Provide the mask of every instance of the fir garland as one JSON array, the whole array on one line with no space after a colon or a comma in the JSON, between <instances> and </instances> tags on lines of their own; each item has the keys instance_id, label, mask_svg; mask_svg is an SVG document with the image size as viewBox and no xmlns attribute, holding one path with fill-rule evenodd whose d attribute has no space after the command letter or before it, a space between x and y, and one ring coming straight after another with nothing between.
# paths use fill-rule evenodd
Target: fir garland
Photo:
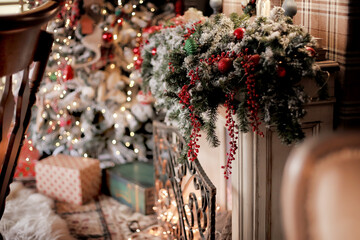
<instances>
[{"instance_id":1,"label":"fir garland","mask_svg":"<svg viewBox=\"0 0 360 240\"><path fill-rule=\"evenodd\" d=\"M236 150L236 137L238 130L245 132L251 130L263 137L259 127L262 122L267 126L275 125L282 141L287 144L301 140L305 136L299 123L306 113L303 107L308 98L299 82L304 77L316 78L316 82L321 88L324 84L321 71L315 64L313 49L315 42L312 37L302 27L293 25L291 18L284 16L283 8L273 8L270 18L260 17L251 20L244 15L240 16L232 14L230 18L220 14L208 19L200 18L194 21L186 23L182 20L180 25L163 29L150 35L142 50L143 63L142 68L143 86L144 90L150 90L157 100L156 104L158 108L166 110L166 122L176 124L189 144L186 150L188 159L192 160L197 157L199 147L197 143L200 129L204 130L211 145L215 147L220 143L214 132L218 106L222 104L227 108L227 125L231 140L231 146L228 156L228 161L224 169L225 178L231 173L231 163ZM153 48L157 49L156 55L150 54ZM234 121L235 117L238 121L238 127Z\"/></svg>"}]
</instances>

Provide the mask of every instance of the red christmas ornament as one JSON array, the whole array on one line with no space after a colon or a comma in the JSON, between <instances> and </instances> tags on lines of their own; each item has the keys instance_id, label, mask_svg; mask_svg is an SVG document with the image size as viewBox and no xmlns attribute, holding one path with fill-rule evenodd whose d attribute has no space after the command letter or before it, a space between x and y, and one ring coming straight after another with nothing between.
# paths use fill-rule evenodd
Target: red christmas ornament
<instances>
[{"instance_id":1,"label":"red christmas ornament","mask_svg":"<svg viewBox=\"0 0 360 240\"><path fill-rule=\"evenodd\" d=\"M230 71L232 67L233 66L232 61L230 58L222 58L218 63L218 65L217 65L220 72L224 74Z\"/></svg>"},{"instance_id":2,"label":"red christmas ornament","mask_svg":"<svg viewBox=\"0 0 360 240\"><path fill-rule=\"evenodd\" d=\"M253 63L254 66L258 65L260 60L260 55L258 54L254 54L256 55L252 55L249 60L249 61Z\"/></svg>"},{"instance_id":3,"label":"red christmas ornament","mask_svg":"<svg viewBox=\"0 0 360 240\"><path fill-rule=\"evenodd\" d=\"M113 39L113 34L109 32L104 32L102 36L103 41L106 43L110 43Z\"/></svg>"},{"instance_id":4,"label":"red christmas ornament","mask_svg":"<svg viewBox=\"0 0 360 240\"><path fill-rule=\"evenodd\" d=\"M135 47L134 49L133 47L133 52L134 54L139 55L140 51L139 47Z\"/></svg>"},{"instance_id":5,"label":"red christmas ornament","mask_svg":"<svg viewBox=\"0 0 360 240\"><path fill-rule=\"evenodd\" d=\"M287 76L286 75L286 69L284 67L280 66L278 66L276 72L277 70L277 75L282 78L283 77Z\"/></svg>"},{"instance_id":6,"label":"red christmas ornament","mask_svg":"<svg viewBox=\"0 0 360 240\"><path fill-rule=\"evenodd\" d=\"M70 80L74 78L74 72L71 66L72 65L66 65L66 66L63 73L63 77L64 81L66 81Z\"/></svg>"},{"instance_id":7,"label":"red christmas ornament","mask_svg":"<svg viewBox=\"0 0 360 240\"><path fill-rule=\"evenodd\" d=\"M155 56L157 51L156 47L155 49L154 47L151 51L152 55Z\"/></svg>"},{"instance_id":8,"label":"red christmas ornament","mask_svg":"<svg viewBox=\"0 0 360 240\"><path fill-rule=\"evenodd\" d=\"M311 57L315 57L316 56L316 52L312 47L308 47L307 45L306 49Z\"/></svg>"},{"instance_id":9,"label":"red christmas ornament","mask_svg":"<svg viewBox=\"0 0 360 240\"><path fill-rule=\"evenodd\" d=\"M70 126L72 124L72 120L71 118L67 118L61 117L60 120L60 127Z\"/></svg>"},{"instance_id":10,"label":"red christmas ornament","mask_svg":"<svg viewBox=\"0 0 360 240\"><path fill-rule=\"evenodd\" d=\"M123 24L123 18L119 18L117 21L119 27L121 27Z\"/></svg>"},{"instance_id":11,"label":"red christmas ornament","mask_svg":"<svg viewBox=\"0 0 360 240\"><path fill-rule=\"evenodd\" d=\"M245 32L245 29L240 27L240 28L235 29L233 33L237 40L242 40Z\"/></svg>"},{"instance_id":12,"label":"red christmas ornament","mask_svg":"<svg viewBox=\"0 0 360 240\"><path fill-rule=\"evenodd\" d=\"M142 64L143 60L140 56L135 62L135 69L140 69Z\"/></svg>"}]
</instances>

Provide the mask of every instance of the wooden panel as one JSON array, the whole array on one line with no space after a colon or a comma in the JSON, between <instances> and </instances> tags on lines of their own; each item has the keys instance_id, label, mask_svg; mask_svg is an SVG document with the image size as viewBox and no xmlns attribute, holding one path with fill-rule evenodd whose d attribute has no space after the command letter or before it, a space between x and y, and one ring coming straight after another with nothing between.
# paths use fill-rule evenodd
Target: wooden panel
<instances>
[{"instance_id":1,"label":"wooden panel","mask_svg":"<svg viewBox=\"0 0 360 240\"><path fill-rule=\"evenodd\" d=\"M281 184L283 173L284 167L288 156L293 147L282 144L277 135L274 128L269 128L266 134L266 144L267 148L266 155L267 176L266 183L266 218L265 222L266 226L266 238L279 240L283 239L281 216L280 201ZM319 134L321 122L307 122L302 125L304 131L307 137L310 137Z\"/></svg>"},{"instance_id":2,"label":"wooden panel","mask_svg":"<svg viewBox=\"0 0 360 240\"><path fill-rule=\"evenodd\" d=\"M206 133L201 131L201 137L199 140L199 144L200 146L198 158L204 170L215 186L217 190L216 198L216 202L222 210L231 210L231 203L229 207L228 201L232 201L228 197L227 188L228 190L228 181L224 178L223 169L220 167L225 165L226 161L226 155L227 141L226 130L225 125L226 121L223 114L220 113L216 125L216 135L221 139L220 144L217 148L210 147L210 146L206 139ZM218 110L221 112L225 111L222 107Z\"/></svg>"},{"instance_id":3,"label":"wooden panel","mask_svg":"<svg viewBox=\"0 0 360 240\"><path fill-rule=\"evenodd\" d=\"M265 133L265 137L261 138L251 133L245 134L239 133L239 148L236 160L233 165L232 186L232 207L233 211L232 219L233 235L232 239L247 240L264 239L283 240L282 224L280 216L280 193L283 170L289 153L294 145L289 146L282 144L273 127L265 129L263 125L261 130ZM308 137L333 130L333 110L335 101L333 97L334 93L334 79L333 75L329 79L329 90L330 99L326 101L312 102L305 106L307 113L302 122L302 127L307 138ZM312 85L310 79L304 79L303 83L307 92L316 94L316 86Z\"/></svg>"}]
</instances>

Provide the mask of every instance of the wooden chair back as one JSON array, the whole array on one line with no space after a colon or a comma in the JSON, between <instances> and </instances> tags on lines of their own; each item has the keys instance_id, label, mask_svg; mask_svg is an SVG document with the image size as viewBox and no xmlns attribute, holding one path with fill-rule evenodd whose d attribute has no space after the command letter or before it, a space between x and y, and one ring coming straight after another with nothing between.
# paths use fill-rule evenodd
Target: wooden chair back
<instances>
[{"instance_id":1,"label":"wooden chair back","mask_svg":"<svg viewBox=\"0 0 360 240\"><path fill-rule=\"evenodd\" d=\"M339 133L306 141L294 150L290 155L285 166L282 185L282 211L283 223L285 234L285 239L290 240L327 240L344 239L351 240L360 239L360 228L357 226L360 221L360 190L359 186L360 182L360 132L354 132L352 133Z\"/></svg>"},{"instance_id":2,"label":"wooden chair back","mask_svg":"<svg viewBox=\"0 0 360 240\"><path fill-rule=\"evenodd\" d=\"M0 167L1 171L0 178L0 220L4 211L6 198L9 192L9 185L12 181L18 158L26 130L29 124L32 107L36 99L35 95L38 89L45 70L46 65L51 49L53 41L52 35L42 30L49 20L54 17L57 12L60 8L60 1L49 1L41 6L32 10L18 14L0 15L0 78L5 78L5 84L0 102ZM17 93L13 94L13 75L19 71L23 72L19 89Z\"/></svg>"}]
</instances>

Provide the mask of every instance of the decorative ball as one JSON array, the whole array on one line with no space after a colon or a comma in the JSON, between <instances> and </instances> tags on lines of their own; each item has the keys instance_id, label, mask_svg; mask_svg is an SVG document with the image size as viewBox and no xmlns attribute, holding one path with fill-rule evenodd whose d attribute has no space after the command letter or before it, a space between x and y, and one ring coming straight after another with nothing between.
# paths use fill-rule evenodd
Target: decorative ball
<instances>
[{"instance_id":1,"label":"decorative ball","mask_svg":"<svg viewBox=\"0 0 360 240\"><path fill-rule=\"evenodd\" d=\"M102 36L103 41L106 43L110 43L113 39L113 34L110 32L104 32Z\"/></svg>"},{"instance_id":2,"label":"decorative ball","mask_svg":"<svg viewBox=\"0 0 360 240\"><path fill-rule=\"evenodd\" d=\"M198 46L196 42L193 38L189 38L185 41L185 45L184 48L188 56L189 55L193 55L197 50Z\"/></svg>"},{"instance_id":3,"label":"decorative ball","mask_svg":"<svg viewBox=\"0 0 360 240\"><path fill-rule=\"evenodd\" d=\"M254 54L256 55L252 55L249 60L251 62L255 65L255 66L259 64L260 59L260 55L258 54Z\"/></svg>"},{"instance_id":4,"label":"decorative ball","mask_svg":"<svg viewBox=\"0 0 360 240\"><path fill-rule=\"evenodd\" d=\"M66 66L63 73L63 77L64 81L66 81L70 80L74 78L74 72L72 67L70 66L72 65L66 65Z\"/></svg>"},{"instance_id":5,"label":"decorative ball","mask_svg":"<svg viewBox=\"0 0 360 240\"><path fill-rule=\"evenodd\" d=\"M133 47L133 52L135 55L139 55L140 51L139 47L135 47L134 49Z\"/></svg>"},{"instance_id":6,"label":"decorative ball","mask_svg":"<svg viewBox=\"0 0 360 240\"><path fill-rule=\"evenodd\" d=\"M237 40L242 40L244 36L245 30L245 29L240 27L240 28L235 29L233 33Z\"/></svg>"},{"instance_id":7,"label":"decorative ball","mask_svg":"<svg viewBox=\"0 0 360 240\"><path fill-rule=\"evenodd\" d=\"M57 75L55 73L51 73L51 75L49 77L51 81L56 81L57 79Z\"/></svg>"},{"instance_id":8,"label":"decorative ball","mask_svg":"<svg viewBox=\"0 0 360 240\"><path fill-rule=\"evenodd\" d=\"M140 69L142 64L143 60L140 56L135 62L135 69Z\"/></svg>"},{"instance_id":9,"label":"decorative ball","mask_svg":"<svg viewBox=\"0 0 360 240\"><path fill-rule=\"evenodd\" d=\"M284 67L280 66L278 66L276 72L277 70L277 75L282 78L283 77L287 76L286 75L286 69Z\"/></svg>"},{"instance_id":10,"label":"decorative ball","mask_svg":"<svg viewBox=\"0 0 360 240\"><path fill-rule=\"evenodd\" d=\"M306 49L311 57L315 57L316 56L316 52L312 47L308 47L307 45Z\"/></svg>"},{"instance_id":11,"label":"decorative ball","mask_svg":"<svg viewBox=\"0 0 360 240\"><path fill-rule=\"evenodd\" d=\"M154 48L151 50L151 53L154 57L156 54L157 50L158 49Z\"/></svg>"},{"instance_id":12,"label":"decorative ball","mask_svg":"<svg viewBox=\"0 0 360 240\"><path fill-rule=\"evenodd\" d=\"M230 71L233 65L232 62L233 61L229 58L223 58L218 62L218 66L217 64L219 71L223 74L224 74Z\"/></svg>"}]
</instances>

